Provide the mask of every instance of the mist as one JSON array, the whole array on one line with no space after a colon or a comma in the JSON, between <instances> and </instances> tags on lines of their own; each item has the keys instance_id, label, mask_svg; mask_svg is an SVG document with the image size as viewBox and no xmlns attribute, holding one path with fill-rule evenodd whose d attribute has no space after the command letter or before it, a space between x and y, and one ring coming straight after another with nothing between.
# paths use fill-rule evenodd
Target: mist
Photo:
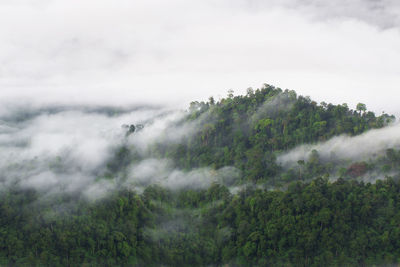
<instances>
[{"instance_id":1,"label":"mist","mask_svg":"<svg viewBox=\"0 0 400 267\"><path fill-rule=\"evenodd\" d=\"M7 0L0 3L0 32L2 39L0 46L0 151L1 188L18 185L47 192L86 192L90 195L102 194L119 186L142 186L149 182L183 189L190 184L201 188L213 181L223 179L225 171L237 177L237 170L223 169L215 171L210 169L188 170L175 169L173 162L147 154L149 146L155 143L178 143L196 132L207 118L207 114L194 122L179 124L185 113L182 109L187 107L189 102L204 100L213 95L218 100L230 89L241 95L249 86L258 87L265 83L296 90L299 94L312 96L314 100L338 103L347 102L351 107L362 101L373 111L399 114L396 95L398 91L400 63L400 6L396 1L386 0L375 1L357 0L338 2L291 0L280 1L236 0L206 1L200 2L175 0L168 2L153 0L145 2L109 1L22 0L14 1ZM386 129L372 131L359 137L337 137L325 143L300 147L277 158L281 164L286 165L307 157L314 148L326 159L333 154L339 157L354 159L372 156L390 147L398 146L397 125ZM122 146L134 151L140 159L130 163L114 175L117 182L111 180L108 166ZM276 97L260 108L251 120L256 121L263 116L290 107L291 101ZM120 126L124 124L143 124L146 128L128 137Z\"/></svg>"},{"instance_id":2,"label":"mist","mask_svg":"<svg viewBox=\"0 0 400 267\"><path fill-rule=\"evenodd\" d=\"M153 184L157 184L167 188L175 190L195 188L202 189L206 189L213 183L218 183L228 185L233 185L240 177L240 171L233 167L226 167L216 170L209 168L201 168L188 171L184 171L175 169L170 161L165 159L161 160L148 158L135 165L131 166L129 177L126 183L131 185L146 186Z\"/></svg>"},{"instance_id":3,"label":"mist","mask_svg":"<svg viewBox=\"0 0 400 267\"><path fill-rule=\"evenodd\" d=\"M132 107L128 109L113 107L87 106L77 106L23 107L16 105L0 113L0 191L15 187L25 189L34 189L45 195L64 193L83 195L89 199L98 199L119 188L128 188L141 192L146 186L157 184L173 190L193 188L197 189L206 188L214 181L231 186L240 176L239 171L232 167L225 167L215 171L210 168L195 169L188 171L177 169L171 160L162 158L153 158L148 148L156 143L172 144L178 143L195 133L206 118L206 114L195 121L180 123L188 113L183 110L174 110L158 107ZM145 128L128 135L127 130L120 126L125 124L142 124ZM116 155L123 147L136 155L136 160L128 157L118 159ZM115 167L109 167L114 161Z\"/></svg>"},{"instance_id":4,"label":"mist","mask_svg":"<svg viewBox=\"0 0 400 267\"><path fill-rule=\"evenodd\" d=\"M84 1L49 0L45 1L25 0L7 0L0 3L0 32L2 39L0 46L0 101L2 105L9 102L35 105L52 104L113 105L122 106L152 104L185 107L193 100L205 100L210 96L223 97L229 88L243 94L249 86L258 87L265 83L292 89L303 95L311 95L314 99L339 104L345 102L354 107L358 102L369 103L368 107L378 113L382 111L399 114L396 95L398 91L400 62L399 3L391 0L370 1L366 0L336 1L275 0L261 1L255 0L187 1L175 0L167 2L156 0L141 2L92 0Z\"/></svg>"},{"instance_id":5,"label":"mist","mask_svg":"<svg viewBox=\"0 0 400 267\"><path fill-rule=\"evenodd\" d=\"M125 142L125 133L121 127L124 122L140 122L153 118L163 111L159 110L143 109L136 111L126 111L114 116L109 116L105 114L81 110L65 109L57 109L27 110L23 112L11 114L3 114L2 118L0 138L1 154L0 167L2 175L1 187L7 187L16 184L24 188L33 188L43 192L57 192L94 191L92 187L98 177L102 175L107 162L113 157L114 150Z\"/></svg>"},{"instance_id":6,"label":"mist","mask_svg":"<svg viewBox=\"0 0 400 267\"><path fill-rule=\"evenodd\" d=\"M262 265L310 265L327 261L337 265L374 263L393 262L400 257L395 247L399 215L394 186L384 181L368 188L353 181L371 182L391 176L400 181L400 151L387 149L400 149L400 122L357 136L340 135L323 142L303 145L281 152L302 140L317 140L319 135L329 136L335 131L347 131L349 127L326 129L321 113L311 114L317 103L307 104L298 117L292 111L300 109L293 90L316 101L337 104L347 103L350 109L362 102L378 116L384 113L400 116L399 96L400 74L400 0L169 0L130 1L126 0L0 0L0 198L0 241L0 265L120 265L214 265ZM329 120L352 121L373 127L379 125L370 113L364 118L342 106L329 112ZM243 99L232 95L244 95L266 84L271 84L283 90L272 98L258 91L254 98ZM320 183L319 176L332 182L339 177L350 180L345 186ZM291 122L302 127L299 138L291 130ZM365 245L366 236L372 245Z\"/></svg>"},{"instance_id":7,"label":"mist","mask_svg":"<svg viewBox=\"0 0 400 267\"><path fill-rule=\"evenodd\" d=\"M258 122L261 118L273 118L280 113L285 111L289 111L293 106L296 100L296 92L292 91L286 91L273 96L264 102L256 111L251 117L250 121L254 123Z\"/></svg>"},{"instance_id":8,"label":"mist","mask_svg":"<svg viewBox=\"0 0 400 267\"><path fill-rule=\"evenodd\" d=\"M277 160L281 165L286 167L295 166L299 160L307 160L310 156L313 150L317 151L321 160L328 161L340 159L342 160L359 161L373 159L386 153L386 149L400 149L400 123L396 123L389 126L379 129L370 130L358 136L353 136L343 135L334 137L327 141L315 144L302 145L278 156Z\"/></svg>"}]
</instances>

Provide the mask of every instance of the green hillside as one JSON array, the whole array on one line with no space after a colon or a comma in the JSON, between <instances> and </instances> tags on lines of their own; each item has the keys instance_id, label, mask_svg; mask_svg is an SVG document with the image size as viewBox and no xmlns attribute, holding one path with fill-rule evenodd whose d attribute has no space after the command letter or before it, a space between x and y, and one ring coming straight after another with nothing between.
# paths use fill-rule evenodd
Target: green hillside
<instances>
[{"instance_id":1,"label":"green hillside","mask_svg":"<svg viewBox=\"0 0 400 267\"><path fill-rule=\"evenodd\" d=\"M0 192L0 265L9 266L322 266L366 266L400 264L400 147L383 147L366 155L342 157L313 148L337 138L357 138L376 129L389 129L396 118L386 114L377 116L360 103L354 111L346 105L319 104L307 97L299 96L294 92L266 85L258 90L249 89L244 97L231 94L217 102L211 97L208 102L192 102L184 115L144 149L129 142L137 133L132 128L104 168L97 173L97 182L110 181L118 188L105 197L89 201L83 194L66 190L61 193L47 195L33 189L20 187L16 182L2 186ZM142 181L131 183L130 176L135 174L135 167L150 159L157 163L166 161L174 176L190 177L191 182L211 181L205 186L176 186ZM302 145L311 147L305 158L294 158L292 163L279 160ZM62 169L62 160L52 163L51 168ZM15 171L24 166L8 166Z\"/></svg>"}]
</instances>

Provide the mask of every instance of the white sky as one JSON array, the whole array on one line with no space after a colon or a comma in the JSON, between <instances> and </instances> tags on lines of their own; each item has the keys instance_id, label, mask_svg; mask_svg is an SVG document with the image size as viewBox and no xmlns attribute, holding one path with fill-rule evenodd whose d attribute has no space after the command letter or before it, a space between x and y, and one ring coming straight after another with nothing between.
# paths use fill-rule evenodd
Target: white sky
<instances>
[{"instance_id":1,"label":"white sky","mask_svg":"<svg viewBox=\"0 0 400 267\"><path fill-rule=\"evenodd\" d=\"M296 90L300 94L309 95L315 100L337 103L347 103L353 108L357 102L366 103L367 107L379 113L383 111L400 115L400 8L400 2L388 0L334 0L330 1L316 0L169 0L0 0L0 101L16 101L38 103L60 102L66 104L101 104L166 103L186 107L191 100L204 100L211 96L225 96L228 89L234 89L236 93L244 93L247 87L259 87L265 83Z\"/></svg>"}]
</instances>

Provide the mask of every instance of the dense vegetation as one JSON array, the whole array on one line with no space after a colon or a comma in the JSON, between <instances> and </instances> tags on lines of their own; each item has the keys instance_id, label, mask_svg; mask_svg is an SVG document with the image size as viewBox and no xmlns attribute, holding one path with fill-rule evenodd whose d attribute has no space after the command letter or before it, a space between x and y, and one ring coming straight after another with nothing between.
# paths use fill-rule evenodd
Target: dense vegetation
<instances>
[{"instance_id":1,"label":"dense vegetation","mask_svg":"<svg viewBox=\"0 0 400 267\"><path fill-rule=\"evenodd\" d=\"M25 265L74 266L82 264L89 266L98 265L118 266L135 265L144 266L155 265L190 266L229 263L233 265L248 266L284 265L289 266L320 265L364 265L397 263L400 259L400 184L390 179L371 184L340 179L332 184L320 177L309 184L299 182L291 184L287 191L271 191L248 188L233 196L226 187L214 184L207 190L189 190L174 192L155 186L148 187L141 196L131 192L120 192L109 199L90 204L83 202L75 203L73 207L55 214L50 211L54 208L45 203L31 205L37 198L34 193L13 192L1 199L0 255L2 264Z\"/></svg>"},{"instance_id":2,"label":"dense vegetation","mask_svg":"<svg viewBox=\"0 0 400 267\"><path fill-rule=\"evenodd\" d=\"M178 167L189 170L198 167L210 166L216 169L225 166L234 166L243 172L242 182L259 182L274 185L281 185L282 181L286 182L295 181L302 177L295 176L282 172L281 166L276 162L276 155L301 144L328 140L330 138L337 135L346 134L353 136L363 133L371 129L384 127L395 118L386 114L377 117L373 112L367 111L365 105L361 103L357 105L358 110L350 110L347 104L337 105L323 103L319 105L308 97L299 96L293 91L279 89L266 84L262 89L253 90L249 89L246 96L235 96L231 94L217 103L211 97L208 103L200 102L191 102L190 112L183 124L193 121L199 125L199 130L193 135L176 144L159 143L156 147L152 149L152 153L164 157L172 158ZM311 167L307 168L315 171L307 176L310 178L330 172ZM316 161L318 155L314 154L310 159L310 164Z\"/></svg>"},{"instance_id":3,"label":"dense vegetation","mask_svg":"<svg viewBox=\"0 0 400 267\"><path fill-rule=\"evenodd\" d=\"M308 159L300 161L296 166L281 166L277 161L277 156L301 144L325 141L340 134L359 135L371 129L386 127L395 118L385 114L377 116L360 103L354 111L346 105L318 104L307 97L297 96L294 91L286 91L267 85L260 89L249 89L246 96L234 96L231 92L228 97L217 102L211 97L208 102L192 102L185 118L176 124L176 128L189 125L197 130L176 142L159 141L148 148L146 157L171 159L175 167L187 171L201 167L216 169L226 166L233 166L241 172L239 179L228 184L214 183L204 189L185 188L169 189L156 185L147 186L142 193L122 186L106 198L90 201L78 193L62 193L55 195L43 195L39 192L13 185L0 191L0 265L37 266L160 266L220 266L227 263L233 266L297 266L394 264L400 262L400 151L395 148L367 161L341 161L329 162L321 160L317 151L313 151ZM143 160L144 156L128 145L123 145L107 165L107 172L98 179L114 179L116 173L124 179L127 174L124 169L131 164ZM386 177L373 183L361 181L366 173L376 174L375 178ZM126 138L134 138L135 132L131 131Z\"/></svg>"}]
</instances>

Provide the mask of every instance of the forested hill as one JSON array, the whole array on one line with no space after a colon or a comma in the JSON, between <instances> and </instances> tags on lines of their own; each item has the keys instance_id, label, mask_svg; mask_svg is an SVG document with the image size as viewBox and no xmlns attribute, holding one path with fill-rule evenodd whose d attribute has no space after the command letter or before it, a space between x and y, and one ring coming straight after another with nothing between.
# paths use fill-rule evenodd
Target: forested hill
<instances>
[{"instance_id":1,"label":"forested hill","mask_svg":"<svg viewBox=\"0 0 400 267\"><path fill-rule=\"evenodd\" d=\"M297 96L295 92L266 85L258 90L249 89L245 96L235 96L230 92L226 98L216 101L211 97L208 102L192 102L186 112L178 114L150 109L133 111L110 108L82 109L56 108L22 112L23 117L11 114L0 118L1 146L0 173L0 266L322 266L360 266L391 265L400 264L400 152L399 129L394 117L386 114L377 116L361 103L353 110L346 105L318 104L307 97ZM131 124L120 128L121 122Z\"/></svg>"},{"instance_id":2,"label":"forested hill","mask_svg":"<svg viewBox=\"0 0 400 267\"><path fill-rule=\"evenodd\" d=\"M395 120L394 116L384 114L377 116L372 112L366 110L366 105L361 103L357 104L357 110L352 110L345 104L339 105L327 104L323 102L319 105L308 97L298 96L295 91L283 90L266 84L263 88L255 90L249 88L246 96L234 96L230 93L227 97L217 102L211 97L207 103L201 102L191 102L189 113L182 123L194 121L198 126L195 133L177 144L159 144L157 152L164 156L172 158L179 168L190 169L198 167L211 167L216 169L226 166L234 166L243 172L242 181L276 183L280 184L281 180L279 176L282 168L276 161L276 156L299 145L326 141L335 136L346 134L352 136L359 135L371 129L382 128ZM284 176L285 181L300 178Z\"/></svg>"}]
</instances>

